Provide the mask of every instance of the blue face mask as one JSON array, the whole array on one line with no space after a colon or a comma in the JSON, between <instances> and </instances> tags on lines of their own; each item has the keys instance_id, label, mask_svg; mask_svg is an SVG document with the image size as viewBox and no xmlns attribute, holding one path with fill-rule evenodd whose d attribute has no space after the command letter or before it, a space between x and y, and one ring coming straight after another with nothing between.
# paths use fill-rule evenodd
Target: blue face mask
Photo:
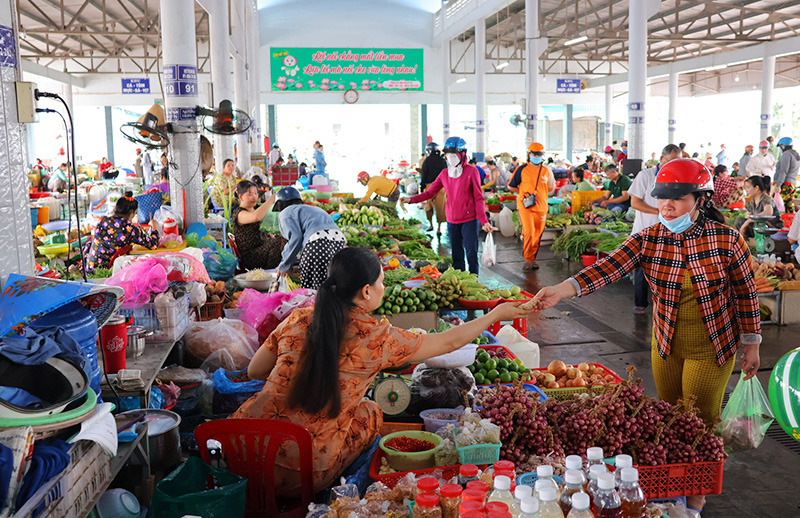
<instances>
[{"instance_id":1,"label":"blue face mask","mask_svg":"<svg viewBox=\"0 0 800 518\"><path fill-rule=\"evenodd\" d=\"M534 165L538 165L542 163L543 161L543 157L539 156L530 156L530 160Z\"/></svg>"},{"instance_id":2,"label":"blue face mask","mask_svg":"<svg viewBox=\"0 0 800 518\"><path fill-rule=\"evenodd\" d=\"M694 209L693 209L679 217L669 220L665 219L661 213L659 213L659 221L669 230L675 234L680 234L684 232L693 225L693 221L691 215Z\"/></svg>"}]
</instances>

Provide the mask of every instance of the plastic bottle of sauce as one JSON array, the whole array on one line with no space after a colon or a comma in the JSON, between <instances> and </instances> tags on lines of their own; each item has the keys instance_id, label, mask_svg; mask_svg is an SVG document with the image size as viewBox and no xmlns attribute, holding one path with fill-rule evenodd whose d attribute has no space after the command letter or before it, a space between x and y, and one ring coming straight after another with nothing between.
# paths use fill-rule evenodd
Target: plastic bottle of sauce
<instances>
[{"instance_id":1,"label":"plastic bottle of sauce","mask_svg":"<svg viewBox=\"0 0 800 518\"><path fill-rule=\"evenodd\" d=\"M412 518L442 518L442 511L439 505L439 498L437 495L430 493L423 493L418 495L415 501L415 505L413 511Z\"/></svg>"},{"instance_id":2,"label":"plastic bottle of sauce","mask_svg":"<svg viewBox=\"0 0 800 518\"><path fill-rule=\"evenodd\" d=\"M479 470L476 465L468 464L463 464L459 469L459 483L462 487L466 487L467 483L471 481L479 480Z\"/></svg>"},{"instance_id":3,"label":"plastic bottle of sauce","mask_svg":"<svg viewBox=\"0 0 800 518\"><path fill-rule=\"evenodd\" d=\"M584 491L593 499L595 494L597 490L597 482L599 477L604 474L607 474L607 470L604 465L596 465L592 467L589 473L589 481Z\"/></svg>"},{"instance_id":4,"label":"plastic bottle of sauce","mask_svg":"<svg viewBox=\"0 0 800 518\"><path fill-rule=\"evenodd\" d=\"M553 467L550 465L541 465L536 467L537 475L537 482L543 480L548 482L550 487L551 487L555 490L558 496L560 492L560 488L553 478Z\"/></svg>"},{"instance_id":5,"label":"plastic bottle of sauce","mask_svg":"<svg viewBox=\"0 0 800 518\"><path fill-rule=\"evenodd\" d=\"M578 493L574 493L571 497L571 504L572 508L566 518L593 518L593 515L590 509L590 499L587 493L580 492Z\"/></svg>"},{"instance_id":6,"label":"plastic bottle of sauce","mask_svg":"<svg viewBox=\"0 0 800 518\"><path fill-rule=\"evenodd\" d=\"M572 502L571 498L574 493L582 492L581 477L581 472L569 468L564 475L564 484L559 501L560 506L566 516L572 508Z\"/></svg>"},{"instance_id":7,"label":"plastic bottle of sauce","mask_svg":"<svg viewBox=\"0 0 800 518\"><path fill-rule=\"evenodd\" d=\"M640 518L644 517L644 511L646 504L646 499L638 481L639 477L638 470L634 468L624 468L622 471L620 485L618 489L622 505L623 514L623 518Z\"/></svg>"},{"instance_id":8,"label":"plastic bottle of sauce","mask_svg":"<svg viewBox=\"0 0 800 518\"><path fill-rule=\"evenodd\" d=\"M632 458L630 455L620 454L615 457L615 465L616 469L614 473L615 475L615 484L616 488L619 488L621 481L621 474L623 469L628 468L632 468L633 464Z\"/></svg>"},{"instance_id":9,"label":"plastic bottle of sauce","mask_svg":"<svg viewBox=\"0 0 800 518\"><path fill-rule=\"evenodd\" d=\"M622 518L622 506L620 497L615 488L614 481L614 476L611 474L602 474L598 479L597 483L598 487L597 491L592 500L591 509L596 518Z\"/></svg>"},{"instance_id":10,"label":"plastic bottle of sauce","mask_svg":"<svg viewBox=\"0 0 800 518\"><path fill-rule=\"evenodd\" d=\"M587 474L584 470L583 464L583 460L580 456L576 455L571 455L566 457L565 466L567 470L575 470L579 472L581 476L581 486L585 488L586 484L588 483Z\"/></svg>"},{"instance_id":11,"label":"plastic bottle of sauce","mask_svg":"<svg viewBox=\"0 0 800 518\"><path fill-rule=\"evenodd\" d=\"M540 495L540 501L539 518L565 518L561 509L557 502L556 491L549 487L541 490Z\"/></svg>"},{"instance_id":12,"label":"plastic bottle of sauce","mask_svg":"<svg viewBox=\"0 0 800 518\"><path fill-rule=\"evenodd\" d=\"M520 505L520 509L519 518L539 518L539 500L533 497L527 497L522 500Z\"/></svg>"},{"instance_id":13,"label":"plastic bottle of sauce","mask_svg":"<svg viewBox=\"0 0 800 518\"><path fill-rule=\"evenodd\" d=\"M506 504L509 508L515 502L512 494L510 491L511 481L507 476L499 475L494 480L494 489L487 499L487 503L492 502L501 502Z\"/></svg>"},{"instance_id":14,"label":"plastic bottle of sauce","mask_svg":"<svg viewBox=\"0 0 800 518\"><path fill-rule=\"evenodd\" d=\"M457 484L446 484L440 488L440 506L442 510L443 518L458 518L459 512L459 505L461 502L462 487Z\"/></svg>"},{"instance_id":15,"label":"plastic bottle of sauce","mask_svg":"<svg viewBox=\"0 0 800 518\"><path fill-rule=\"evenodd\" d=\"M517 485L514 491L514 504L512 505L510 510L512 514L519 514L521 511L521 502L526 498L533 497L533 487L526 485Z\"/></svg>"}]
</instances>

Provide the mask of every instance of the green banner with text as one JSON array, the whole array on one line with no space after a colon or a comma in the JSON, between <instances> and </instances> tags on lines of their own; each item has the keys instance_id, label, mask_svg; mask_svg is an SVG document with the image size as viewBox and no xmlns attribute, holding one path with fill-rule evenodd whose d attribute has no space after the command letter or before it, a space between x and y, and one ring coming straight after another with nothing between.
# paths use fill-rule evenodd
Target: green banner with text
<instances>
[{"instance_id":1,"label":"green banner with text","mask_svg":"<svg viewBox=\"0 0 800 518\"><path fill-rule=\"evenodd\" d=\"M276 48L272 47L270 60L271 72L271 89L283 91L345 91L352 88L361 91L387 90L394 91L402 90L420 91L424 88L423 72L423 49L367 48Z\"/></svg>"}]
</instances>

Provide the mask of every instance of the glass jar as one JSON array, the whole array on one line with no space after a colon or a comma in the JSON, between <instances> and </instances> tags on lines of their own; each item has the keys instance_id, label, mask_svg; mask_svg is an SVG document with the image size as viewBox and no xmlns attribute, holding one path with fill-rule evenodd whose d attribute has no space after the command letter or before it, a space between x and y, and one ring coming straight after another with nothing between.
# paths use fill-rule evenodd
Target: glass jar
<instances>
[{"instance_id":1,"label":"glass jar","mask_svg":"<svg viewBox=\"0 0 800 518\"><path fill-rule=\"evenodd\" d=\"M461 496L462 502L471 501L475 501L480 503L482 508L484 504L486 499L486 493L482 491L475 489L467 489L463 491Z\"/></svg>"},{"instance_id":2,"label":"glass jar","mask_svg":"<svg viewBox=\"0 0 800 518\"><path fill-rule=\"evenodd\" d=\"M438 495L439 485L438 479L431 477L425 477L418 480L416 486L415 496L415 500L421 494L428 493Z\"/></svg>"},{"instance_id":3,"label":"glass jar","mask_svg":"<svg viewBox=\"0 0 800 518\"><path fill-rule=\"evenodd\" d=\"M439 498L437 495L430 493L422 493L417 496L413 510L412 518L442 518L442 510L439 504Z\"/></svg>"},{"instance_id":4,"label":"glass jar","mask_svg":"<svg viewBox=\"0 0 800 518\"><path fill-rule=\"evenodd\" d=\"M469 464L465 464L460 466L459 473L459 482L462 487L466 486L468 482L479 480L479 468L475 465Z\"/></svg>"},{"instance_id":5,"label":"glass jar","mask_svg":"<svg viewBox=\"0 0 800 518\"><path fill-rule=\"evenodd\" d=\"M459 512L462 516L467 513L473 512L480 513L482 517L484 507L482 502L471 500L462 500L459 506Z\"/></svg>"},{"instance_id":6,"label":"glass jar","mask_svg":"<svg viewBox=\"0 0 800 518\"><path fill-rule=\"evenodd\" d=\"M480 480L472 481L466 484L466 489L471 489L480 491L487 494L490 490L489 484L485 482Z\"/></svg>"}]
</instances>

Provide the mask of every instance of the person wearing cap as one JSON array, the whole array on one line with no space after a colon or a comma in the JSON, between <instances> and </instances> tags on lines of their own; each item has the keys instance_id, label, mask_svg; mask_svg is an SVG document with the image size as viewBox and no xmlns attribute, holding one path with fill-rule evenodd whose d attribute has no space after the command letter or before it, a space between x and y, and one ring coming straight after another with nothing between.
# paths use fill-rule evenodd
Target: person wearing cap
<instances>
[{"instance_id":1,"label":"person wearing cap","mask_svg":"<svg viewBox=\"0 0 800 518\"><path fill-rule=\"evenodd\" d=\"M727 155L725 143L720 145L720 150L717 154L716 156L717 160L717 165L723 165L727 166Z\"/></svg>"},{"instance_id":2,"label":"person wearing cap","mask_svg":"<svg viewBox=\"0 0 800 518\"><path fill-rule=\"evenodd\" d=\"M761 175L769 177L771 179L773 177L776 164L776 161L772 154L769 153L769 142L763 139L759 144L759 153L752 156L749 160L745 168L740 165L740 169L745 171L746 176L757 175Z\"/></svg>"},{"instance_id":3,"label":"person wearing cap","mask_svg":"<svg viewBox=\"0 0 800 518\"><path fill-rule=\"evenodd\" d=\"M754 148L752 145L746 145L744 153L738 162L738 170L743 172L747 170L747 166L753 154Z\"/></svg>"},{"instance_id":4,"label":"person wearing cap","mask_svg":"<svg viewBox=\"0 0 800 518\"><path fill-rule=\"evenodd\" d=\"M280 213L278 220L281 235L288 241L281 252L282 259L276 270L280 276L288 276L289 271L299 254L301 257L299 267L302 288L318 290L327 277L328 267L333 256L347 245L346 238L328 213L319 207L305 204L298 190L287 185L278 191L273 211Z\"/></svg>"},{"instance_id":5,"label":"person wearing cap","mask_svg":"<svg viewBox=\"0 0 800 518\"><path fill-rule=\"evenodd\" d=\"M509 183L509 187L512 192L518 193L517 204L519 218L523 228L523 253L525 261L523 272L538 269L539 265L535 262L542 234L544 230L548 208L548 197L555 191L555 180L551 170L543 164L544 148L541 143L533 142L528 146L528 162L517 169Z\"/></svg>"},{"instance_id":6,"label":"person wearing cap","mask_svg":"<svg viewBox=\"0 0 800 518\"><path fill-rule=\"evenodd\" d=\"M400 190L395 182L381 175L371 176L367 172L361 171L358 175L358 182L367 187L367 193L356 203L364 203L368 201L373 194L377 194L378 196L387 198L387 202L396 203L400 196Z\"/></svg>"},{"instance_id":7,"label":"person wearing cap","mask_svg":"<svg viewBox=\"0 0 800 518\"><path fill-rule=\"evenodd\" d=\"M483 194L478 170L467 162L467 142L462 138L453 136L447 139L443 149L447 167L428 188L425 192L412 197L400 197L401 203L419 203L432 199L443 189L447 191L446 210L453 265L456 269L465 270L468 263L470 273L479 274L478 239L480 228L489 233L494 230L492 224L488 222Z\"/></svg>"},{"instance_id":8,"label":"person wearing cap","mask_svg":"<svg viewBox=\"0 0 800 518\"><path fill-rule=\"evenodd\" d=\"M778 147L781 147L782 152L775 169L774 183L776 191L779 192L784 204L786 213L795 213L794 195L795 196L798 172L800 169L800 154L792 148L793 140L789 137L782 137L778 142Z\"/></svg>"},{"instance_id":9,"label":"person wearing cap","mask_svg":"<svg viewBox=\"0 0 800 518\"><path fill-rule=\"evenodd\" d=\"M422 166L420 177L420 192L426 191L436 180L442 171L447 168L447 164L438 147L438 143L430 142L425 146L428 156ZM442 223L446 223L447 219L446 214L446 193L443 189L432 198L426 201L424 206L426 214L430 227L428 231L436 230L437 237L441 235L440 227ZM436 218L437 224L433 223L434 211Z\"/></svg>"},{"instance_id":10,"label":"person wearing cap","mask_svg":"<svg viewBox=\"0 0 800 518\"><path fill-rule=\"evenodd\" d=\"M720 414L725 388L734 368L737 352L743 352L740 363L745 379L753 378L760 364L759 347L761 340L760 310L749 249L739 232L724 224L724 217L709 201L714 188L711 172L698 162L688 159L676 159L660 167L652 194L658 201L659 223L632 235L614 252L558 285L542 288L534 298L539 301L539 310L549 309L566 297L584 297L605 286L620 280L637 267L641 267L654 294L653 329L651 356L654 377L659 397L672 405L693 395L701 417L708 426L713 425ZM699 512L706 500L701 495L688 498L688 504Z\"/></svg>"}]
</instances>

